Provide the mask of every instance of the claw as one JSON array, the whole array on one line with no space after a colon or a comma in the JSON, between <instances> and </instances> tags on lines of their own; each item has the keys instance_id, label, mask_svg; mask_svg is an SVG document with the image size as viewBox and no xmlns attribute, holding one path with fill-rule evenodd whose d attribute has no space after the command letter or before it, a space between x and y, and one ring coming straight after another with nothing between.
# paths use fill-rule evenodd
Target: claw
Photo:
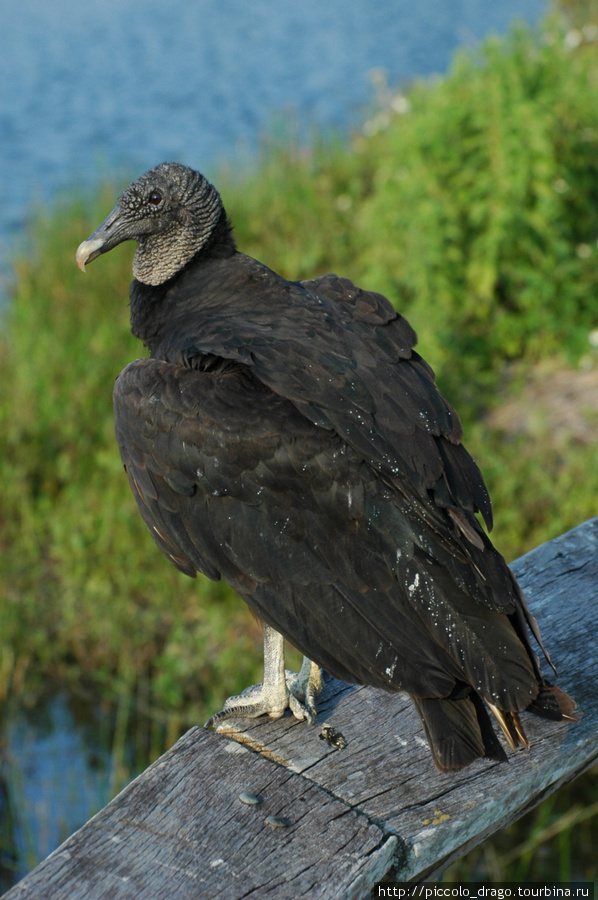
<instances>
[{"instance_id":1,"label":"claw","mask_svg":"<svg viewBox=\"0 0 598 900\"><path fill-rule=\"evenodd\" d=\"M304 656L301 671L297 674L286 669L285 674L287 686L290 692L290 699L289 704L296 718L306 719L311 725L316 721L317 715L315 702L323 687L321 668ZM294 705L301 713L295 712Z\"/></svg>"}]
</instances>

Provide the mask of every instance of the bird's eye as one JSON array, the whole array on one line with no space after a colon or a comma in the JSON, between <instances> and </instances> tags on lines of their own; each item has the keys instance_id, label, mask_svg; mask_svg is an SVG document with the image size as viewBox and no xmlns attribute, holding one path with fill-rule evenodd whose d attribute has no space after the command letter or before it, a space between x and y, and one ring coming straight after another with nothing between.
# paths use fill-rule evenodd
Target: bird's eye
<instances>
[{"instance_id":1,"label":"bird's eye","mask_svg":"<svg viewBox=\"0 0 598 900\"><path fill-rule=\"evenodd\" d=\"M151 204L155 205L159 205L162 200L162 196L159 191L153 191L149 196L148 200Z\"/></svg>"}]
</instances>

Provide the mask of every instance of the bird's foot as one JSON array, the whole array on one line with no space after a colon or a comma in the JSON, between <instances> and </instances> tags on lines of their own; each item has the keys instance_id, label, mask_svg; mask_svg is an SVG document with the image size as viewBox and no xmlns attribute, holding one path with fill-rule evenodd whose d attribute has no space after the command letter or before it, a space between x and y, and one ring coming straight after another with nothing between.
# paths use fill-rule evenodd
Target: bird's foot
<instances>
[{"instance_id":1,"label":"bird's foot","mask_svg":"<svg viewBox=\"0 0 598 900\"><path fill-rule=\"evenodd\" d=\"M311 724L315 723L316 716L315 701L322 688L322 677L320 668L305 656L299 674L284 669L284 642L282 636L269 626L264 625L264 682L247 688L239 695L233 696L226 700L223 709L209 718L204 727L208 728L220 726L226 720L241 717L253 718L262 715L268 715L273 718L280 718L288 707L297 719L306 720Z\"/></svg>"},{"instance_id":2,"label":"bird's foot","mask_svg":"<svg viewBox=\"0 0 598 900\"><path fill-rule=\"evenodd\" d=\"M322 680L321 671L318 666L305 658L300 673L285 670L285 680L275 683L253 685L243 690L241 694L229 697L221 710L210 717L205 724L206 728L216 728L231 718L254 718L265 714L273 718L280 718L288 707L297 720L306 720L310 725L315 722L317 714L315 707L315 701L322 688Z\"/></svg>"}]
</instances>

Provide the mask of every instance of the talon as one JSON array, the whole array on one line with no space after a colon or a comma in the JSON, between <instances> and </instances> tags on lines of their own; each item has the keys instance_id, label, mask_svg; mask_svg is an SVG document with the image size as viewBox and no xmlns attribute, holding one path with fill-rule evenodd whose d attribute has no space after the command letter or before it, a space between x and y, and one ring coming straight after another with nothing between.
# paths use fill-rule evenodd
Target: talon
<instances>
[{"instance_id":1,"label":"talon","mask_svg":"<svg viewBox=\"0 0 598 900\"><path fill-rule=\"evenodd\" d=\"M289 697L289 707L294 716L299 720L305 720L310 724L314 724L317 714L314 709L309 708L300 701L300 700L290 692Z\"/></svg>"},{"instance_id":2,"label":"talon","mask_svg":"<svg viewBox=\"0 0 598 900\"><path fill-rule=\"evenodd\" d=\"M209 719L205 722L203 727L206 729L214 728L221 714L222 713L217 713L209 717Z\"/></svg>"},{"instance_id":3,"label":"talon","mask_svg":"<svg viewBox=\"0 0 598 900\"><path fill-rule=\"evenodd\" d=\"M310 724L314 724L317 718L316 701L323 688L322 674L320 667L304 656L300 673L285 672L287 686L291 695L290 705L296 717L307 720ZM302 712L299 716L293 709L294 701Z\"/></svg>"}]
</instances>

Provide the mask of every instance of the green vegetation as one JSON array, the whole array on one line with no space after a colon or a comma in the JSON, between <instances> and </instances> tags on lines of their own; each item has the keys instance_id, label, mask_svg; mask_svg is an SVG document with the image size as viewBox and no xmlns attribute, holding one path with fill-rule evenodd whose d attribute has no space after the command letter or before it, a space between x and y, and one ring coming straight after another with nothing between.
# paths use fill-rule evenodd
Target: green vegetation
<instances>
[{"instance_id":1,"label":"green vegetation","mask_svg":"<svg viewBox=\"0 0 598 900\"><path fill-rule=\"evenodd\" d=\"M415 84L402 96L380 87L380 101L361 133L349 142L322 139L308 152L286 141L266 149L255 172L213 174L235 225L240 247L288 276L299 278L334 270L391 297L419 331L421 352L435 366L440 387L462 414L467 443L484 470L496 510L495 541L509 559L597 513L598 455L596 444L564 430L555 436L549 413L516 430L492 425L491 411L522 392L529 373L542 363L547 373L597 367L587 336L598 327L598 53L591 41L567 42L557 24L533 32L517 27L506 40L491 40L477 52L460 55L446 79ZM32 695L49 679L138 709L160 724L160 737L150 741L153 754L190 724L200 722L229 694L259 678L260 630L225 585L186 579L167 564L147 534L130 495L113 436L111 386L122 366L145 351L129 334L127 300L132 247L120 247L93 265L84 279L74 265L74 250L111 209L120 187L107 186L100 197L70 202L37 219L32 238L35 253L18 261L0 336L0 700ZM596 772L549 800L522 825L509 830L454 869L455 877L502 875L503 879L595 877L595 834L588 821L588 807L597 800ZM579 415L595 425L596 409L580 409Z\"/></svg>"}]
</instances>

